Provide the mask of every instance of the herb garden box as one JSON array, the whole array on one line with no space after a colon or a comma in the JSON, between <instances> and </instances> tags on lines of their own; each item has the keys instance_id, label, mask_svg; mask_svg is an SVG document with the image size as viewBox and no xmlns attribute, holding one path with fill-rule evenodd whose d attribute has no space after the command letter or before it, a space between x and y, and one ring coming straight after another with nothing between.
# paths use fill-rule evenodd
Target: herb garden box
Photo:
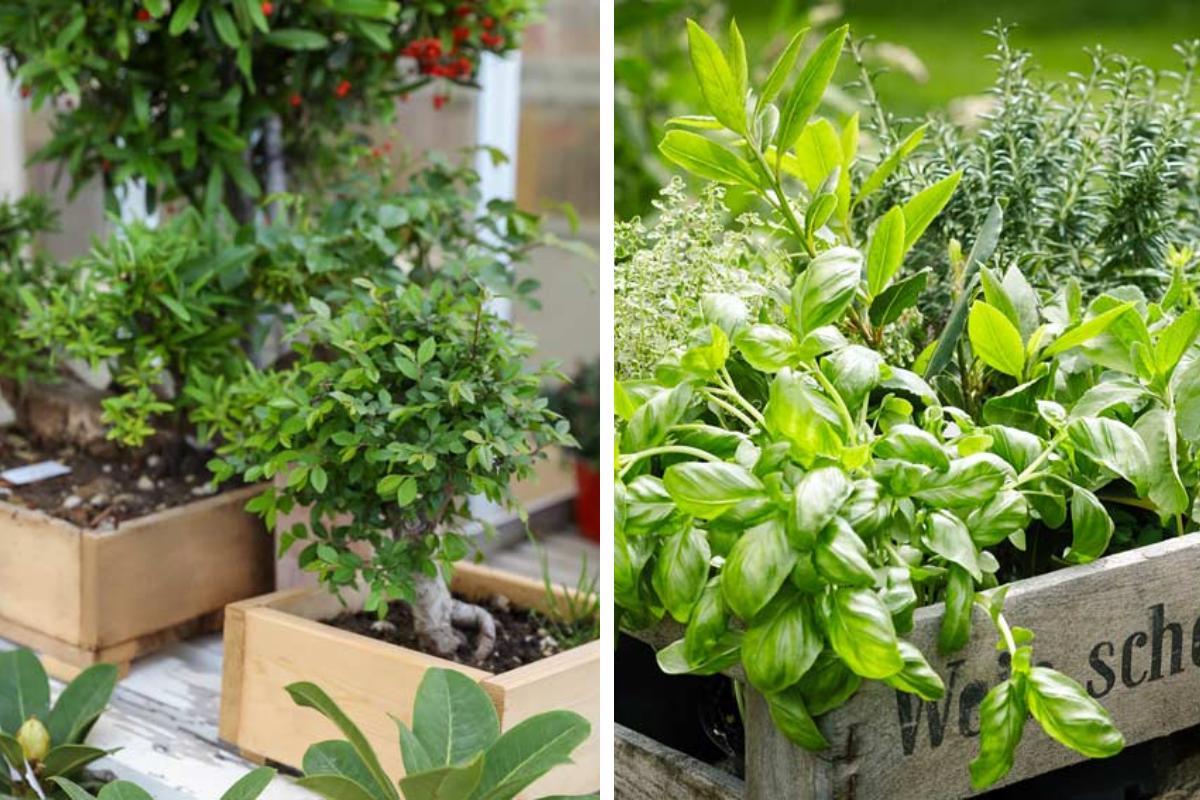
<instances>
[{"instance_id":1,"label":"herb garden box","mask_svg":"<svg viewBox=\"0 0 1200 800\"><path fill-rule=\"evenodd\" d=\"M1036 658L1076 679L1110 711L1128 746L1200 724L1200 594L1191 578L1200 567L1200 534L1192 534L1011 584L1004 613L1014 623L1037 631ZM818 720L832 749L814 755L794 746L777 730L760 695L748 688L746 708L746 799L753 800L798 797L826 800L849 797L937 800L972 796L968 765L978 752L978 707L987 690L1008 676L1008 654L997 650L995 636L982 609L975 608L971 640L964 649L948 657L936 655L942 605L918 609L910 641L925 652L946 685L946 696L936 704L869 680L849 702ZM1003 786L1086 760L1084 756L1054 743L1029 719L1011 772L995 786ZM641 637L660 647L681 635L681 627L671 622ZM628 767L631 757L618 747L619 774ZM659 757L661 773L674 769L674 759Z\"/></svg>"},{"instance_id":2,"label":"herb garden box","mask_svg":"<svg viewBox=\"0 0 1200 800\"><path fill-rule=\"evenodd\" d=\"M403 774L392 715L410 725L416 689L430 667L452 668L476 678L496 704L503 730L535 714L552 709L574 710L592 723L592 737L573 755L574 765L557 770L534 786L528 797L596 791L599 784L599 687L602 646L598 640L501 674L493 674L321 623L345 610L339 599L323 588L297 588L233 604L227 608L220 736L251 759L300 767L305 750L313 743L334 737L337 731L324 717L295 705L284 688L297 680L318 683L357 722L380 755L389 774ZM545 587L539 582L476 565L458 564L451 586L454 592L470 600L482 600L502 593L514 606L545 611Z\"/></svg>"},{"instance_id":3,"label":"herb garden box","mask_svg":"<svg viewBox=\"0 0 1200 800\"><path fill-rule=\"evenodd\" d=\"M13 504L0 503L0 536L6 555L0 562L0 636L42 652L49 673L65 679L91 664L108 661L126 670L133 659L192 634L219 628L225 604L268 591L272 585L273 547L259 520L242 509L260 487L249 486L132 520L111 531L90 530Z\"/></svg>"}]
</instances>

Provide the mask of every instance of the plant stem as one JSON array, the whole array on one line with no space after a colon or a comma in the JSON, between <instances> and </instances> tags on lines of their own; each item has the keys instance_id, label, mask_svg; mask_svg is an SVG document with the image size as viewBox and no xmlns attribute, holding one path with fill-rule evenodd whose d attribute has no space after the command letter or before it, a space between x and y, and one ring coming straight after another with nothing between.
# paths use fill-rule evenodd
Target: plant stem
<instances>
[{"instance_id":1,"label":"plant stem","mask_svg":"<svg viewBox=\"0 0 1200 800\"><path fill-rule=\"evenodd\" d=\"M648 457L667 454L690 455L710 462L719 463L723 460L712 453L696 448L680 445L668 445L651 448L633 453L621 455L620 460L622 467L618 477L623 478L636 463Z\"/></svg>"}]
</instances>

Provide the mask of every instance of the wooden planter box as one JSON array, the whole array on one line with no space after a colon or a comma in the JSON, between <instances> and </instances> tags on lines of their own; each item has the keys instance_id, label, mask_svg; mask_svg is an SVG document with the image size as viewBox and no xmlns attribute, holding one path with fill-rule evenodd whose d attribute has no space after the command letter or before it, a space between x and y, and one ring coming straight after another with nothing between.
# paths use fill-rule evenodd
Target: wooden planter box
<instances>
[{"instance_id":1,"label":"wooden planter box","mask_svg":"<svg viewBox=\"0 0 1200 800\"><path fill-rule=\"evenodd\" d=\"M320 623L346 610L337 598L322 588L301 587L229 605L226 616L220 737L252 760L300 768L305 750L318 741L341 737L336 728L316 712L296 706L284 688L295 681L310 681L322 687L364 731L391 776L403 775L395 723L390 715L410 724L416 689L426 670L433 667L453 668L478 680L496 705L504 731L533 714L556 709L573 710L587 718L593 726L591 738L573 754L574 765L558 767L521 797L591 792L599 787L600 664L603 644L596 641L502 674L489 673ZM484 599L501 593L519 607L545 611L544 586L539 582L471 564L459 564L451 584L454 591L470 599ZM351 606L362 599L346 598Z\"/></svg>"},{"instance_id":2,"label":"wooden planter box","mask_svg":"<svg viewBox=\"0 0 1200 800\"><path fill-rule=\"evenodd\" d=\"M618 800L742 800L745 791L743 781L733 776L617 723L615 727L615 754L614 797Z\"/></svg>"},{"instance_id":3,"label":"wooden planter box","mask_svg":"<svg viewBox=\"0 0 1200 800\"><path fill-rule=\"evenodd\" d=\"M132 520L111 531L86 530L47 514L0 502L0 636L41 652L49 674L65 679L98 662L116 663L124 673L134 658L199 632L220 629L225 604L271 590L273 577L272 541L257 518L242 510L247 500L262 489L250 486Z\"/></svg>"},{"instance_id":4,"label":"wooden planter box","mask_svg":"<svg viewBox=\"0 0 1200 800\"><path fill-rule=\"evenodd\" d=\"M1053 666L1083 684L1111 713L1130 746L1200 724L1200 546L1200 534L1189 535L1012 584L1004 613L1011 624L1033 629L1035 661ZM938 656L936 642L943 609L940 604L917 610L914 630L908 638L924 652L947 686L944 699L934 704L870 681L846 704L821 718L820 725L832 747L815 755L791 745L774 727L761 696L749 689L746 702L746 799L751 800L854 798L858 800L947 800L972 796L967 765L978 753L978 706L988 690L1007 676L1008 654L997 652L994 629L984 613L975 609L971 640L964 649L948 657ZM1048 738L1034 721L1028 723L1012 770L998 787L1087 760ZM659 647L680 634L673 629L646 638Z\"/></svg>"}]
</instances>

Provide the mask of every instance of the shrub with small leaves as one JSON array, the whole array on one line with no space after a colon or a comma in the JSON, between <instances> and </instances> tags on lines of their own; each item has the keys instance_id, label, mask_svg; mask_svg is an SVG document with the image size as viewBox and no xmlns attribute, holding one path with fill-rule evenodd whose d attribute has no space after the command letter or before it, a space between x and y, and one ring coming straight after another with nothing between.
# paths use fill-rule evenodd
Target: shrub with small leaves
<instances>
[{"instance_id":1,"label":"shrub with small leaves","mask_svg":"<svg viewBox=\"0 0 1200 800\"><path fill-rule=\"evenodd\" d=\"M36 106L54 103L53 136L36 158L64 162L76 189L99 175L110 190L135 177L148 181L150 205L183 196L194 204L231 200L230 206L242 219L267 183L270 171L284 163L295 172L330 160L329 149L345 127L391 117L397 99L434 80L473 87L481 53L506 51L519 45L518 34L534 13L529 0L465 0L459 4L422 0L402 4L389 0L299 2L295 0L131 0L83 4L70 0L47 0L33 4L6 4L0 8L0 43L12 73Z\"/></svg>"},{"instance_id":2,"label":"shrub with small leaves","mask_svg":"<svg viewBox=\"0 0 1200 800\"><path fill-rule=\"evenodd\" d=\"M33 289L44 284L53 267L37 250L36 239L38 235L51 231L56 227L56 217L43 196L28 195L16 202L0 202L0 342L5 343L0 358L0 391L6 391L5 384L10 381L20 383L43 373L44 348L41 344L23 339L18 335L26 313L20 294L23 289Z\"/></svg>"},{"instance_id":3,"label":"shrub with small leaves","mask_svg":"<svg viewBox=\"0 0 1200 800\"><path fill-rule=\"evenodd\" d=\"M279 477L280 481L248 505L273 527L278 514L309 507L311 524L283 532L282 549L301 541L300 563L334 590L362 583L370 591L364 608L383 614L390 600L412 601L418 630L439 652L452 651L450 611L424 613L449 595L438 571L470 553L462 526L469 521L468 495L478 495L514 507L511 481L528 476L548 445L571 443L566 422L550 411L538 388L550 370L526 370L533 340L488 309L488 294L472 281L435 278L425 286L416 283L384 288L356 278L360 292L333 311L320 299L311 300L311 312L297 321L296 362L282 371L255 371L229 390L237 399L216 426L224 441L210 467L221 481L237 473L250 482Z\"/></svg>"}]
</instances>

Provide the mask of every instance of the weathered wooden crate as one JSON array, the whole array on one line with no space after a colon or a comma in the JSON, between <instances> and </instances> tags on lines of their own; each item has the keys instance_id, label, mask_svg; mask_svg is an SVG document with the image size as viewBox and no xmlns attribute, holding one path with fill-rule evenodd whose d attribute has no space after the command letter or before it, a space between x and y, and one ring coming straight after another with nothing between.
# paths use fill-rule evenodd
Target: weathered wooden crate
<instances>
[{"instance_id":1,"label":"weathered wooden crate","mask_svg":"<svg viewBox=\"0 0 1200 800\"><path fill-rule=\"evenodd\" d=\"M273 577L272 541L257 518L242 509L260 487L247 487L125 522L112 531L87 530L40 512L0 502L0 636L41 652L49 673L65 680L92 663L113 662L125 670L134 658L191 635L220 627L225 604L271 590Z\"/></svg>"},{"instance_id":2,"label":"weathered wooden crate","mask_svg":"<svg viewBox=\"0 0 1200 800\"><path fill-rule=\"evenodd\" d=\"M410 724L416 690L427 668L453 668L478 680L496 705L504 731L533 714L556 709L574 710L592 722L592 737L573 754L573 764L555 769L521 797L591 792L599 787L600 675L602 644L596 641L502 674L493 674L320 623L346 610L336 597L321 588L301 587L229 605L226 616L220 736L252 760L300 768L305 750L318 741L341 737L334 726L316 712L296 706L284 688L295 681L310 681L322 687L364 731L390 775L404 774L393 716ZM459 564L451 588L465 597L482 600L501 593L519 607L547 611L542 583L473 564ZM362 597L345 597L351 609Z\"/></svg>"},{"instance_id":3,"label":"weathered wooden crate","mask_svg":"<svg viewBox=\"0 0 1200 800\"><path fill-rule=\"evenodd\" d=\"M1012 584L1005 611L1009 623L1033 629L1035 661L1049 664L1077 680L1109 709L1129 745L1143 742L1200 723L1200 551L1200 534L1193 534ZM978 706L989 688L1007 676L1007 655L996 650L994 630L986 616L977 608L968 647L948 657L936 656L936 642L942 609L940 605L919 610L911 640L927 654L948 688L944 700L929 704L874 682L866 685L849 703L822 719L822 727L832 745L831 751L813 756L790 746L774 728L760 698L750 698L747 723L747 780L749 797L880 798L933 800L972 796L967 766L978 750ZM1001 786L1084 760L1081 756L1052 741L1031 720L1017 752L1014 767Z\"/></svg>"},{"instance_id":4,"label":"weathered wooden crate","mask_svg":"<svg viewBox=\"0 0 1200 800\"><path fill-rule=\"evenodd\" d=\"M727 800L743 800L745 788L743 782L734 776L621 725L615 726L615 764L614 787L616 800Z\"/></svg>"},{"instance_id":5,"label":"weathered wooden crate","mask_svg":"<svg viewBox=\"0 0 1200 800\"><path fill-rule=\"evenodd\" d=\"M1050 665L1077 680L1110 711L1130 746L1200 724L1200 565L1200 534L1192 534L1012 584L1004 613L1011 624L1033 629L1035 661ZM826 752L811 754L790 744L774 727L762 697L749 689L746 704L746 800L831 799L946 800L973 796L967 767L978 751L978 707L987 691L1008 675L1008 655L997 650L995 630L982 610L975 609L971 640L963 650L943 658L937 652L936 642L943 610L940 604L918 610L910 639L926 654L948 688L944 699L934 704L870 681L844 706L822 717L819 724L832 746ZM999 787L1086 760L1048 738L1035 722L1029 721L1012 770ZM662 630L645 638L659 647L681 631Z\"/></svg>"}]
</instances>

